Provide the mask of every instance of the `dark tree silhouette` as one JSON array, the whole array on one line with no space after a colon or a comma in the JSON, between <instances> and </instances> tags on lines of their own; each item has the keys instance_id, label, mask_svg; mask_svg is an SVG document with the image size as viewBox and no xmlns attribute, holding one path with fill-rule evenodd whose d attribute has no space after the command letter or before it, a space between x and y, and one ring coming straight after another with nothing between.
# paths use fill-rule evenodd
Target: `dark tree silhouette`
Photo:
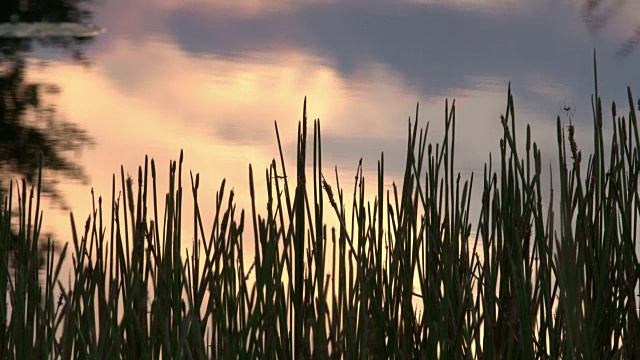
<instances>
[{"instance_id":1,"label":"dark tree silhouette","mask_svg":"<svg viewBox=\"0 0 640 360\"><path fill-rule=\"evenodd\" d=\"M87 9L83 9L83 5L89 2L85 0L4 0L0 2L0 22L8 22L14 20L17 15L19 20L25 22L39 22L43 21L56 22L85 22L90 20L92 16L91 12Z\"/></svg>"},{"instance_id":2,"label":"dark tree silhouette","mask_svg":"<svg viewBox=\"0 0 640 360\"><path fill-rule=\"evenodd\" d=\"M582 2L582 8L583 20L592 33L596 33L613 20L614 16L620 11L627 0L578 0ZM620 46L616 54L623 57L628 55L634 51L636 47L640 42L640 23L636 23L634 29L629 36Z\"/></svg>"},{"instance_id":3,"label":"dark tree silhouette","mask_svg":"<svg viewBox=\"0 0 640 360\"><path fill-rule=\"evenodd\" d=\"M30 23L37 22L66 22L89 23L92 19L92 12L85 7L91 2L87 0L0 0L0 22L13 22L17 21ZM54 37L52 38L24 39L1 39L0 44L4 55L29 51L34 41L41 45L61 48L67 51L73 59L84 65L88 65L88 61L81 50L84 45L92 39L76 38L64 38Z\"/></svg>"},{"instance_id":4,"label":"dark tree silhouette","mask_svg":"<svg viewBox=\"0 0 640 360\"><path fill-rule=\"evenodd\" d=\"M36 41L39 45L61 48L70 53L71 58L86 66L90 65L82 51L83 45L91 39L59 38L37 39L0 39L0 192L6 194L9 178L25 178L30 186L37 178L40 157L42 157L43 175L43 193L52 197L56 204L64 208L68 207L58 187L59 181L70 180L88 181L88 177L82 167L74 161L74 155L93 142L87 132L71 122L65 120L48 100L59 90L56 84L29 83L25 80L25 74L28 70L28 64L25 59ZM0 22L39 22L43 21L56 22L90 22L92 13L83 7L88 1L76 0L1 0L0 5Z\"/></svg>"},{"instance_id":5,"label":"dark tree silhouette","mask_svg":"<svg viewBox=\"0 0 640 360\"><path fill-rule=\"evenodd\" d=\"M24 178L27 186L33 185L37 179L41 160L43 175L42 188L43 194L52 198L55 204L63 208L69 208L59 188L59 182L69 180L88 181L88 177L82 166L75 162L73 156L93 142L86 131L75 124L66 120L56 110L50 99L61 90L56 84L27 82L25 75L29 63L25 60L36 41L40 45L64 49L76 61L86 66L90 65L82 50L85 43L91 40L70 38L11 39L3 38L0 42L0 199L4 200L9 188L10 179ZM92 14L80 6L88 1L74 0L0 0L0 22L89 22ZM10 267L18 254L15 248L15 241L19 235L12 229L10 247L11 252ZM43 266L46 252L46 244L42 242L39 246L39 266Z\"/></svg>"},{"instance_id":6,"label":"dark tree silhouette","mask_svg":"<svg viewBox=\"0 0 640 360\"><path fill-rule=\"evenodd\" d=\"M86 181L87 177L82 167L72 160L73 152L77 152L92 141L87 133L76 125L61 118L56 112L54 107L42 100L43 94L60 91L54 84L43 84L27 83L24 78L25 62L22 58L11 63L0 76L0 133L0 170L4 176L11 175L25 178L29 184L33 184L37 177L41 155L43 171L46 180L42 185L43 193L52 197L59 204L65 208L66 204L56 185L60 178L67 178ZM2 183L3 192L6 193L7 183Z\"/></svg>"}]
</instances>

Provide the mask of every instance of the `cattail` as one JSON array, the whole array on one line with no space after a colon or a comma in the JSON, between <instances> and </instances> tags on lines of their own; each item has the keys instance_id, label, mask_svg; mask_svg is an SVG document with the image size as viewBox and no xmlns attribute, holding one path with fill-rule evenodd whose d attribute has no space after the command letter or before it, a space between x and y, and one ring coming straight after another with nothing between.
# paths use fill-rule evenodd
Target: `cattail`
<instances>
[{"instance_id":1,"label":"cattail","mask_svg":"<svg viewBox=\"0 0 640 360\"><path fill-rule=\"evenodd\" d=\"M336 203L334 197L331 187L323 177L323 186L325 190L326 191L330 202L333 208L337 210L338 208Z\"/></svg>"},{"instance_id":2,"label":"cattail","mask_svg":"<svg viewBox=\"0 0 640 360\"><path fill-rule=\"evenodd\" d=\"M578 151L577 144L575 140L575 130L574 125L570 122L569 126L568 127L568 136L572 158L574 161L574 167L578 162L579 164L581 156Z\"/></svg>"},{"instance_id":3,"label":"cattail","mask_svg":"<svg viewBox=\"0 0 640 360\"><path fill-rule=\"evenodd\" d=\"M595 160L592 164L592 168L590 174L589 183L588 194L589 192L589 197L593 197L595 189L596 175L598 171L598 165L596 161Z\"/></svg>"},{"instance_id":4,"label":"cattail","mask_svg":"<svg viewBox=\"0 0 640 360\"><path fill-rule=\"evenodd\" d=\"M524 221L522 222L520 230L521 233L521 237L523 241L523 249L522 247L523 254L523 258L526 258L529 251L532 229L531 217L532 211L530 207L527 207L525 211Z\"/></svg>"}]
</instances>

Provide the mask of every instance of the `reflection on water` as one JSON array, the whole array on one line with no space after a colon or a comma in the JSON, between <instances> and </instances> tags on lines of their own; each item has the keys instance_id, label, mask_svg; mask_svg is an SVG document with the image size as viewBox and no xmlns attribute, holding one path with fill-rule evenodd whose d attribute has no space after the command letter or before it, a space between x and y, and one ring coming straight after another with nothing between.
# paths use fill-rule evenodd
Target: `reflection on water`
<instances>
[{"instance_id":1,"label":"reflection on water","mask_svg":"<svg viewBox=\"0 0 640 360\"><path fill-rule=\"evenodd\" d=\"M54 23L58 22L87 23L91 22L93 15L87 7L90 1L82 0L2 0L0 6L0 22L15 22L17 21L31 23L36 22L50 22ZM69 53L74 60L84 63L88 61L85 57L82 49L83 45L92 40L85 39L58 37L53 38L44 38L21 40L15 40L7 41L4 39L0 44L3 54L20 52L24 53L31 50L32 45L36 43L43 46L51 46L64 50Z\"/></svg>"},{"instance_id":2,"label":"reflection on water","mask_svg":"<svg viewBox=\"0 0 640 360\"><path fill-rule=\"evenodd\" d=\"M47 176L47 180L43 185L43 192L53 197L56 202L66 208L65 203L55 183L66 178L87 181L87 177L81 166L70 157L70 153L80 150L91 141L86 131L64 119L56 112L55 105L50 105L47 101L60 90L56 83L32 83L25 80L28 68L26 59L35 41L40 45L58 47L69 51L74 59L88 64L80 48L89 40L69 38L41 38L37 39L0 39L0 128L0 170L4 176L0 180L0 191L7 193L6 177L24 177L32 185L38 170L39 157L41 156L44 175L54 172L56 176ZM80 1L55 0L40 1L8 0L0 4L0 22L16 21L27 22L86 22L92 17L91 12L79 6Z\"/></svg>"},{"instance_id":3,"label":"reflection on water","mask_svg":"<svg viewBox=\"0 0 640 360\"><path fill-rule=\"evenodd\" d=\"M590 1L580 0L549 2L509 0L460 0L447 3L411 1L402 3L345 1L332 4L310 1L270 9L269 5L246 8L245 3L196 1L109 0L95 9L96 24L110 29L89 47L72 38L3 42L2 75L9 94L21 94L22 118L12 124L54 139L54 147L74 170L61 170L59 164L46 169L60 185L58 194L66 199L76 214L85 216L89 187L65 187L64 180L83 178L85 169L98 195L109 194L111 173L123 166L133 170L146 153L163 163L184 148L191 170L203 172L201 177L216 184L221 176L235 185L239 197L247 193L246 170L249 161L257 168L268 163L274 150L273 119L281 124L285 149L295 149L294 121L298 120L300 100L307 95L314 115L322 118L327 163L350 173L361 156L365 172L373 170L382 150L387 158L401 158L407 115L411 115L416 102L421 102L421 118L431 122L430 141L442 134L441 115L445 97L458 98L458 114L464 123L457 135L463 146L457 154L457 165L480 174L489 152L496 152L500 135L498 115L503 109L506 86L511 80L519 108L519 125L533 123L533 136L544 149L543 156L555 156L555 116L562 113L563 102L575 103L573 119L577 125L591 126L587 102L592 90L590 54L597 45L604 71L601 88L606 95L636 81L629 71L633 56L613 64L612 56L635 22L607 16L607 26L598 27L599 38L586 33L588 14L600 14L604 4L624 9L619 0ZM0 22L16 17L21 21L88 21L92 14L79 8L78 1L1 1ZM37 49L41 44L63 50L68 56L51 62L46 72L32 66L31 47ZM41 125L51 121L61 125L63 115L80 124L77 135L61 138ZM45 224L56 224L55 233L69 232L68 216L45 211ZM83 153L86 158L76 163L71 154L86 147L87 134L95 135L97 146ZM91 72L68 64L89 54L91 58ZM400 175L402 163L389 162L389 183ZM40 98L34 102L27 97L35 84ZM588 152L589 141L580 142L583 128L576 127L579 142ZM34 156L23 155L32 160L11 171L33 167ZM34 123L35 111L52 120ZM55 100L57 108L44 106L44 100ZM30 148L33 155L45 148L42 144ZM50 94L58 85L62 93ZM493 3L511 3L508 8ZM631 12L618 10L620 16Z\"/></svg>"},{"instance_id":4,"label":"reflection on water","mask_svg":"<svg viewBox=\"0 0 640 360\"><path fill-rule=\"evenodd\" d=\"M583 19L589 30L593 33L597 33L610 22L614 20L615 15L624 10L625 0L582 0L582 5ZM617 52L617 56L627 56L634 51L640 41L640 22L636 23L633 31L621 45Z\"/></svg>"},{"instance_id":5,"label":"reflection on water","mask_svg":"<svg viewBox=\"0 0 640 360\"><path fill-rule=\"evenodd\" d=\"M57 22L85 22L94 17L89 9L83 8L82 3L86 6L87 1L73 0L3 0L0 4L0 22L6 22L15 19L16 15L19 16L20 21L29 22L38 22L42 21Z\"/></svg>"},{"instance_id":6,"label":"reflection on water","mask_svg":"<svg viewBox=\"0 0 640 360\"><path fill-rule=\"evenodd\" d=\"M43 98L47 94L54 94L60 89L54 84L29 83L25 81L26 66L24 59L18 57L12 60L3 62L4 68L0 76L0 148L0 170L4 176L0 183L2 193L7 193L7 177L25 178L30 185L37 180L40 156L42 156L43 173L47 175L42 185L43 194L53 197L62 207L66 205L56 183L66 178L85 181L89 180L82 167L74 161L73 152L80 150L91 141L86 131L57 115L54 105L49 105Z\"/></svg>"},{"instance_id":7,"label":"reflection on water","mask_svg":"<svg viewBox=\"0 0 640 360\"><path fill-rule=\"evenodd\" d=\"M69 38L7 39L2 38L0 44L0 192L3 198L9 192L11 179L24 178L28 188L37 182L40 160L43 172L42 193L52 199L54 203L63 208L67 208L68 204L59 188L60 183L70 180L88 182L88 177L82 165L77 162L77 154L93 141L87 131L62 116L52 101L60 91L58 84L47 82L36 82L28 80L29 63L28 58L34 46L62 49L71 59L84 65L89 64L81 48L90 40ZM0 22L44 22L86 22L92 17L91 13L80 6L81 1L55 0L2 0L0 4ZM40 267L43 263L46 246L41 245ZM12 239L17 239L18 234L12 233Z\"/></svg>"}]
</instances>

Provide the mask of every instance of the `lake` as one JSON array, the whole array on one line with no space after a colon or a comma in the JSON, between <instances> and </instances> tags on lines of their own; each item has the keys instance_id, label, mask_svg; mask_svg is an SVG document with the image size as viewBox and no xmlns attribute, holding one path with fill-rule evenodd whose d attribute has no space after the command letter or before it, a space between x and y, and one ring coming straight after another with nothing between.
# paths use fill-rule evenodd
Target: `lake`
<instances>
[{"instance_id":1,"label":"lake","mask_svg":"<svg viewBox=\"0 0 640 360\"><path fill-rule=\"evenodd\" d=\"M640 92L640 51L634 47L640 36L640 3L620 1L482 0L380 2L316 2L226 1L112 0L83 3L84 13L75 8L47 9L41 11L48 19L81 14L83 19L108 30L90 41L35 41L31 43L3 42L6 55L1 66L4 84L15 84L9 75L18 58L22 63L20 85L41 84L37 112L28 106L19 120L52 136L50 152L58 149L68 168L45 171L45 180L58 186L46 200L44 230L63 243L71 237L68 211L72 209L80 225L92 209L91 189L109 205L113 175L120 185L120 165L135 178L146 154L156 160L160 193L168 188L168 164L184 150L184 169L200 173L200 197L206 224L211 220L215 193L223 178L234 188L239 206L249 209L248 163L252 163L257 183L264 189L264 170L279 154L273 121L277 121L290 172L294 169L297 126L306 96L310 121L319 117L322 125L324 170L332 180L336 165L348 196L360 157L372 192L380 153L385 152L387 187L402 177L408 124L420 103L420 124L430 121L429 142L440 142L443 136L445 99L456 99L456 169L465 179L475 172L477 188L490 153L497 154L502 133L499 116L505 111L509 82L515 97L518 130L523 140L526 123L532 126L532 135L542 149L544 164L552 163L557 172L556 117L576 125L576 139L584 154L592 150L592 122L590 97L593 92L593 49L597 49L599 88L606 110L614 99L621 114L627 113L626 86ZM3 159L4 174L33 165L35 158L15 155L12 163ZM31 145L9 139L6 152L33 155L19 147ZM33 120L45 112L49 123Z\"/></svg>"},{"instance_id":2,"label":"lake","mask_svg":"<svg viewBox=\"0 0 640 360\"><path fill-rule=\"evenodd\" d=\"M435 358L440 353L517 357L533 354L613 354L619 346L625 358L638 358L640 352L627 338L640 324L633 311L638 289L633 277L637 265L637 141L612 143L611 101L617 101L618 114L628 114L627 86L639 92L640 4L619 0L507 0L296 2L183 0L39 1L9 0L0 5L0 189L3 196L17 177L34 184L42 158L44 235L72 248L55 268L41 256L43 248L14 233L18 226L32 228L32 219L2 217L2 246L8 265L0 266L0 286L7 296L0 308L8 330L8 354L25 359L53 352L65 358L104 352L106 357L178 356L179 352L222 358L231 354L276 354L285 358L303 354L368 355ZM455 99L455 166L448 149L437 177L407 176L407 183L429 182L393 198L404 177L408 130L415 123L418 103L421 128L429 124L428 144L442 143L446 116ZM593 148L594 48L597 52L599 93L604 110L604 147L584 189L565 179L560 192L557 129L572 134L564 159L579 164L575 143L581 150L584 171ZM280 175L280 143L294 193L297 138L304 103L309 117L306 188L297 186L295 206L268 207L269 167L274 158ZM156 160L159 209L148 207L136 216L160 221L133 225L135 190L124 195L125 181L134 187L147 155ZM314 118L321 122L326 197L318 203L312 178ZM527 124L541 151L542 177L533 178L515 158L523 159ZM501 177L486 203L483 221L478 225L483 172L488 159ZM170 204L164 213L163 195L169 187L170 161L183 156L182 194L166 196ZM92 242L73 247L69 214L72 210L80 236L91 227L85 220L97 205L103 218L93 223ZM198 202L204 228L195 243L191 176L199 180ZM516 133L505 133L500 120L513 105L506 92L515 95ZM500 158L500 140L515 136L518 151ZM453 171L464 181L475 179L469 212L465 208L467 185L455 183ZM344 190L344 210L338 222L332 214L340 187ZM255 181L258 218L251 211L250 163ZM225 209L233 193L238 209L216 217L216 201ZM621 154L621 165L607 170L608 149ZM376 187L378 161L384 153L384 187ZM121 205L115 223L109 210L113 201ZM76 35L44 38L44 30ZM373 206L374 195L386 190L387 198ZM225 178L227 191L222 199L215 193ZM16 38L17 28L38 38ZM360 189L363 174L368 192ZM358 204L350 196L360 190ZM171 201L184 198L182 208Z\"/></svg>"}]
</instances>

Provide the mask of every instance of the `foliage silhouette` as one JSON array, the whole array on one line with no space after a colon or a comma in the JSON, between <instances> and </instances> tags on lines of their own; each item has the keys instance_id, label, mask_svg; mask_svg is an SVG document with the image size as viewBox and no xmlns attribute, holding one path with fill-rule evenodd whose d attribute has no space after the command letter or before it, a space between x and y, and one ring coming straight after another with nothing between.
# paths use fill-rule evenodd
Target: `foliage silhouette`
<instances>
[{"instance_id":1,"label":"foliage silhouette","mask_svg":"<svg viewBox=\"0 0 640 360\"><path fill-rule=\"evenodd\" d=\"M25 81L25 61L17 58L0 77L0 119L0 170L7 175L13 174L25 178L29 184L33 184L38 174L38 163L41 155L43 168L51 175L57 175L76 180L87 181L88 179L82 167L73 161L72 153L77 152L92 141L87 132L75 124L60 118L52 105L48 105L42 98L43 93L54 93L60 90L55 85L49 84L30 83ZM57 185L59 176L51 176L43 187L43 192L51 197L62 206L67 207ZM4 191L7 185L2 183Z\"/></svg>"},{"instance_id":2,"label":"foliage silhouette","mask_svg":"<svg viewBox=\"0 0 640 360\"><path fill-rule=\"evenodd\" d=\"M626 0L580 0L582 3L582 13L583 19L589 30L593 33L601 31L604 26L613 21L614 16L621 10ZM618 56L625 57L632 53L640 42L640 23L637 23L632 33L619 47L616 53Z\"/></svg>"},{"instance_id":3,"label":"foliage silhouette","mask_svg":"<svg viewBox=\"0 0 640 360\"><path fill-rule=\"evenodd\" d=\"M28 82L25 75L28 70L28 63L25 59L32 50L34 44L62 49L70 54L71 58L86 66L90 65L81 48L90 40L70 38L44 38L40 39L0 39L0 170L2 174L0 181L0 192L6 193L9 184L2 180L11 177L22 177L31 185L37 175L39 158L41 156L46 185L42 189L45 195L51 196L57 205L66 208L66 204L57 183L65 179L88 181L88 177L82 167L74 161L73 154L78 152L93 142L85 130L61 117L49 99L61 90L56 84L48 84ZM71 0L30 0L26 1L11 0L0 2L0 22L18 21L23 22L89 22L93 14L83 7L88 1Z\"/></svg>"}]
</instances>

